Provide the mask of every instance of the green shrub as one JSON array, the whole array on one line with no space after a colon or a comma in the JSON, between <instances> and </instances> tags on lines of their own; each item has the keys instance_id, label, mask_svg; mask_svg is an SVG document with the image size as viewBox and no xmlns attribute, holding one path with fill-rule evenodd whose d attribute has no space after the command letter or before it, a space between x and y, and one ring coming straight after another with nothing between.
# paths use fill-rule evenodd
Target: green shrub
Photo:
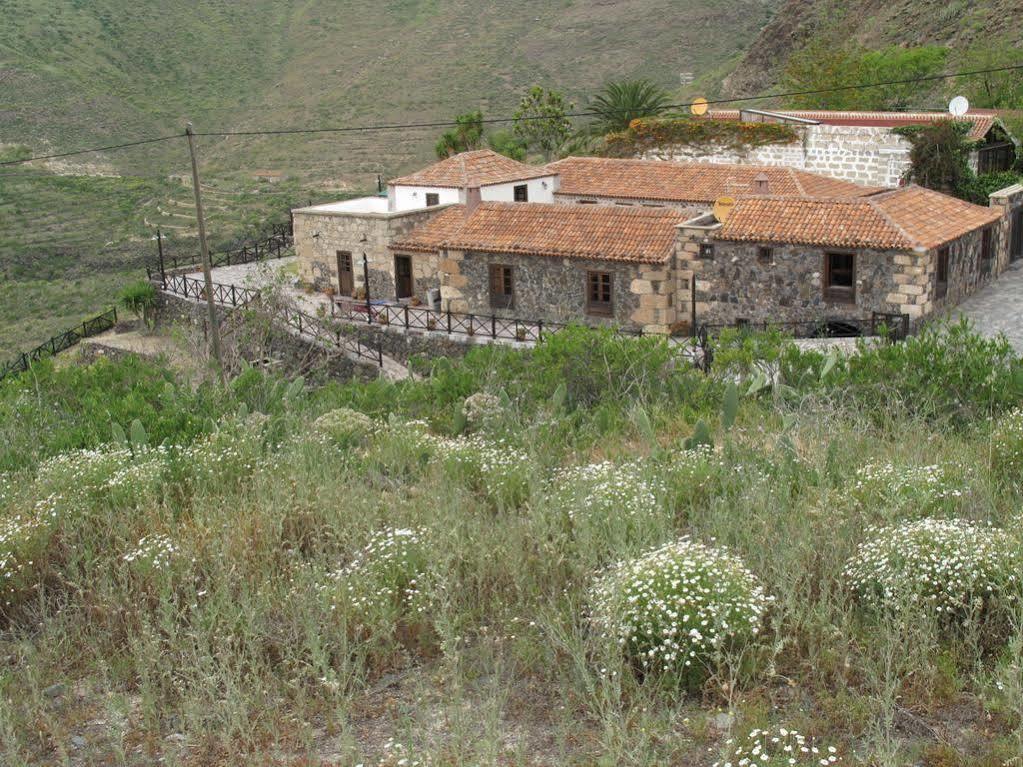
<instances>
[{"instance_id":1,"label":"green shrub","mask_svg":"<svg viewBox=\"0 0 1023 767\"><path fill-rule=\"evenodd\" d=\"M918 334L898 343L860 344L856 353L838 358L838 362L826 368L827 357L819 352L801 350L794 346L787 347L782 354L781 376L786 383L803 391L814 390L850 401L876 419L904 416L968 424L1015 406L1023 397L1023 365L1008 340L1002 336L989 338L978 335L965 318L958 322L927 325Z\"/></svg>"},{"instance_id":2,"label":"green shrub","mask_svg":"<svg viewBox=\"0 0 1023 767\"><path fill-rule=\"evenodd\" d=\"M954 621L989 612L1001 603L1018 601L1019 594L1021 558L1018 543L1003 531L961 520L942 520L929 518L885 527L873 527L868 530L868 537L845 566L844 574L853 592L868 606L901 608L906 606L922 608L937 614L940 619Z\"/></svg>"},{"instance_id":3,"label":"green shrub","mask_svg":"<svg viewBox=\"0 0 1023 767\"><path fill-rule=\"evenodd\" d=\"M349 408L338 408L329 411L318 417L312 424L313 431L324 435L337 445L344 447L361 443L372 434L376 427L372 419L364 414Z\"/></svg>"},{"instance_id":4,"label":"green shrub","mask_svg":"<svg viewBox=\"0 0 1023 767\"><path fill-rule=\"evenodd\" d=\"M148 328L153 326L157 295L155 288L149 281L141 280L124 287L120 293L119 300L122 306L133 313L136 317L144 322Z\"/></svg>"},{"instance_id":5,"label":"green shrub","mask_svg":"<svg viewBox=\"0 0 1023 767\"><path fill-rule=\"evenodd\" d=\"M754 575L734 556L720 549L697 543L685 537L654 550L637 559L618 564L596 582L592 594L593 620L603 636L614 640L628 659L640 670L675 675L688 686L701 681L715 666L715 654L730 645L739 645L753 640L757 635L770 600Z\"/></svg>"}]
</instances>

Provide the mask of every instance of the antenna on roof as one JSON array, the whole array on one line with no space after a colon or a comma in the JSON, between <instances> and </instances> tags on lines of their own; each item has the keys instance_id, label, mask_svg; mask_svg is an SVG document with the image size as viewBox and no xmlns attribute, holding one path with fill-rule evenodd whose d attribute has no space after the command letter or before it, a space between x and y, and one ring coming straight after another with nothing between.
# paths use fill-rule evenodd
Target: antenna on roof
<instances>
[{"instance_id":1,"label":"antenna on roof","mask_svg":"<svg viewBox=\"0 0 1023 767\"><path fill-rule=\"evenodd\" d=\"M690 108L692 114L698 116L704 115L708 110L708 102L706 98L702 97L697 97L692 100Z\"/></svg>"},{"instance_id":2,"label":"antenna on roof","mask_svg":"<svg viewBox=\"0 0 1023 767\"><path fill-rule=\"evenodd\" d=\"M952 98L948 105L948 112L954 116L963 116L969 111L969 103L966 97L960 95Z\"/></svg>"}]
</instances>

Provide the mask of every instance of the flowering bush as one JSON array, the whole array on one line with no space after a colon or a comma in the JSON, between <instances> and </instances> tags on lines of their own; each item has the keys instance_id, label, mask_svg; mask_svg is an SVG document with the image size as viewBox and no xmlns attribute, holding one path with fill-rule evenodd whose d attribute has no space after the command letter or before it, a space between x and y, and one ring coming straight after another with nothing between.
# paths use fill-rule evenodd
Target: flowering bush
<instances>
[{"instance_id":1,"label":"flowering bush","mask_svg":"<svg viewBox=\"0 0 1023 767\"><path fill-rule=\"evenodd\" d=\"M856 472L852 493L861 503L874 504L878 502L902 506L910 504L918 508L944 501L960 498L964 495L964 482L955 467L947 465L898 466L890 462L880 463L869 463L859 468Z\"/></svg>"},{"instance_id":2,"label":"flowering bush","mask_svg":"<svg viewBox=\"0 0 1023 767\"><path fill-rule=\"evenodd\" d=\"M485 392L478 392L466 398L463 404L463 412L465 416L467 426L472 429L478 428L497 417L501 411L501 401L498 396Z\"/></svg>"},{"instance_id":3,"label":"flowering bush","mask_svg":"<svg viewBox=\"0 0 1023 767\"><path fill-rule=\"evenodd\" d=\"M66 451L50 458L39 465L36 475L37 494L60 492L76 494L85 493L105 487L112 477L132 462L133 454L128 448L99 447L95 449Z\"/></svg>"},{"instance_id":4,"label":"flowering bush","mask_svg":"<svg viewBox=\"0 0 1023 767\"><path fill-rule=\"evenodd\" d=\"M46 514L35 513L30 515L17 514L0 520L0 601L0 614L17 604L28 592L35 581L35 572L50 537L51 529L51 518Z\"/></svg>"},{"instance_id":5,"label":"flowering bush","mask_svg":"<svg viewBox=\"0 0 1023 767\"><path fill-rule=\"evenodd\" d=\"M593 518L620 517L638 517L657 505L664 489L660 482L645 477L639 464L617 465L607 461L599 463L566 468L557 472L554 478L555 487L552 499L565 510L571 520L580 515Z\"/></svg>"},{"instance_id":6,"label":"flowering bush","mask_svg":"<svg viewBox=\"0 0 1023 767\"><path fill-rule=\"evenodd\" d=\"M373 534L368 542L345 567L329 574L319 590L332 611L339 607L348 608L361 623L371 623L382 620L392 625L396 615L419 615L425 611L427 596L422 588L429 564L425 530L385 528Z\"/></svg>"},{"instance_id":7,"label":"flowering bush","mask_svg":"<svg viewBox=\"0 0 1023 767\"><path fill-rule=\"evenodd\" d=\"M676 506L680 506L710 496L726 464L721 456L710 445L698 445L690 449L673 451L664 467L664 472L671 495Z\"/></svg>"},{"instance_id":8,"label":"flowering bush","mask_svg":"<svg viewBox=\"0 0 1023 767\"><path fill-rule=\"evenodd\" d=\"M753 729L746 737L739 740L729 739L726 743L730 752L726 759L714 763L714 767L823 767L842 762L834 746L820 747L796 731L781 727L776 730Z\"/></svg>"},{"instance_id":9,"label":"flowering bush","mask_svg":"<svg viewBox=\"0 0 1023 767\"><path fill-rule=\"evenodd\" d=\"M997 421L993 429L991 443L992 467L1002 478L1015 483L1023 482L1023 409L1017 408Z\"/></svg>"},{"instance_id":10,"label":"flowering bush","mask_svg":"<svg viewBox=\"0 0 1023 767\"><path fill-rule=\"evenodd\" d=\"M491 441L477 435L471 435L440 441L438 453L449 469L471 487L487 496L492 501L514 506L523 501L528 493L531 464L529 457L526 453L503 440Z\"/></svg>"},{"instance_id":11,"label":"flowering bush","mask_svg":"<svg viewBox=\"0 0 1023 767\"><path fill-rule=\"evenodd\" d=\"M264 450L264 429L268 418L260 413L253 413L242 419L228 419L219 424L217 430L207 434L190 445L169 452L177 476L192 486L205 486L219 491L251 475L258 466Z\"/></svg>"},{"instance_id":12,"label":"flowering bush","mask_svg":"<svg viewBox=\"0 0 1023 767\"><path fill-rule=\"evenodd\" d=\"M1018 590L1021 559L1018 545L1003 531L961 520L928 519L891 526L869 528L869 537L845 566L844 574L854 592L868 605L911 604L927 607L945 616L961 615L964 611L985 608L999 598L1016 599Z\"/></svg>"},{"instance_id":13,"label":"flowering bush","mask_svg":"<svg viewBox=\"0 0 1023 767\"><path fill-rule=\"evenodd\" d=\"M372 433L375 427L373 420L367 415L349 408L338 408L327 412L317 418L312 425L314 431L325 435L338 444L348 445L359 443Z\"/></svg>"},{"instance_id":14,"label":"flowering bush","mask_svg":"<svg viewBox=\"0 0 1023 767\"><path fill-rule=\"evenodd\" d=\"M689 681L699 681L712 662L715 651L730 643L741 643L752 639L758 634L765 611L770 602L755 576L735 557L720 549L701 544L684 537L652 551L636 560L620 563L596 582L592 595L593 617L596 627L606 636L615 640L629 658L646 670L676 673Z\"/></svg>"}]
</instances>

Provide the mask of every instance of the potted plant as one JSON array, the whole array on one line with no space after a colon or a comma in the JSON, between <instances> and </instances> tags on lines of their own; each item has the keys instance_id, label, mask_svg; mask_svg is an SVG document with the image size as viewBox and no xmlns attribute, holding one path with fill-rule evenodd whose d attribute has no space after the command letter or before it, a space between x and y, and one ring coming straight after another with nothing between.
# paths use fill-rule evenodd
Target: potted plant
<instances>
[{"instance_id":1,"label":"potted plant","mask_svg":"<svg viewBox=\"0 0 1023 767\"><path fill-rule=\"evenodd\" d=\"M527 336L527 330L525 326L518 326L517 324L515 334L516 340L522 342L526 340Z\"/></svg>"},{"instance_id":2,"label":"potted plant","mask_svg":"<svg viewBox=\"0 0 1023 767\"><path fill-rule=\"evenodd\" d=\"M436 330L437 326L437 322L436 318L432 316L428 316L426 321L426 325L427 329L431 331Z\"/></svg>"},{"instance_id":3,"label":"potted plant","mask_svg":"<svg viewBox=\"0 0 1023 767\"><path fill-rule=\"evenodd\" d=\"M417 307L422 305L421 299L417 296L412 296L409 301L409 306Z\"/></svg>"}]
</instances>

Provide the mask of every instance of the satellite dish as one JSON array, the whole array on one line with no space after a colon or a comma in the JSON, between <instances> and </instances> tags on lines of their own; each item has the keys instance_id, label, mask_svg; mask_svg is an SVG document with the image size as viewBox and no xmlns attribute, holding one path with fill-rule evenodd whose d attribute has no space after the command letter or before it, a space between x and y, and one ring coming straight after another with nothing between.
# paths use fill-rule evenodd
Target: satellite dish
<instances>
[{"instance_id":1,"label":"satellite dish","mask_svg":"<svg viewBox=\"0 0 1023 767\"><path fill-rule=\"evenodd\" d=\"M704 115L708 110L708 102L706 98L702 97L696 97L692 102L690 106L691 114L699 116Z\"/></svg>"},{"instance_id":2,"label":"satellite dish","mask_svg":"<svg viewBox=\"0 0 1023 767\"><path fill-rule=\"evenodd\" d=\"M961 116L966 114L969 109L969 103L966 97L962 96L956 96L949 102L948 109L949 113L955 116Z\"/></svg>"},{"instance_id":3,"label":"satellite dish","mask_svg":"<svg viewBox=\"0 0 1023 767\"><path fill-rule=\"evenodd\" d=\"M728 196L721 196L715 202L713 208L713 213L716 219L722 223L726 222L735 205L735 198Z\"/></svg>"}]
</instances>

